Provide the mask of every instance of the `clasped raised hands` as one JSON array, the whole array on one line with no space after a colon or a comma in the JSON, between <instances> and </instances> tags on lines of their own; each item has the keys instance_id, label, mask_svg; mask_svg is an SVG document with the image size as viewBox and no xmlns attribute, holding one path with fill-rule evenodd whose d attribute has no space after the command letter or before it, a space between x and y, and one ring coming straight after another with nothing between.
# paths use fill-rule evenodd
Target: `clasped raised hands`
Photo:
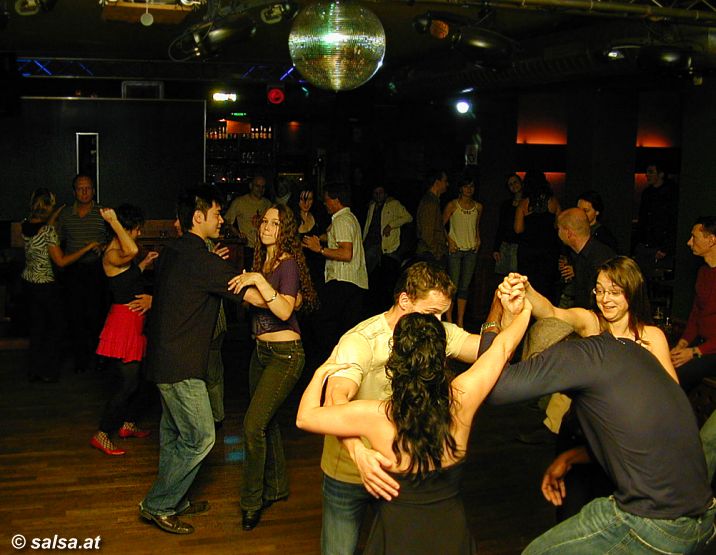
<instances>
[{"instance_id":1,"label":"clasped raised hands","mask_svg":"<svg viewBox=\"0 0 716 555\"><path fill-rule=\"evenodd\" d=\"M513 315L517 315L526 309L531 311L531 305L526 297L526 290L528 283L527 277L516 273L510 273L504 278L502 283L499 285L496 293L505 311L509 312Z\"/></svg>"}]
</instances>

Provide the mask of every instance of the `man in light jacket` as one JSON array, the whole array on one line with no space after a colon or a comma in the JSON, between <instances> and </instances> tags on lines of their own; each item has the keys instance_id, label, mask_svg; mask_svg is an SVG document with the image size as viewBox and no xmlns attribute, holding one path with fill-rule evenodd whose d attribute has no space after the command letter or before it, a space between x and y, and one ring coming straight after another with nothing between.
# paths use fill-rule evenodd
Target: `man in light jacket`
<instances>
[{"instance_id":1,"label":"man in light jacket","mask_svg":"<svg viewBox=\"0 0 716 555\"><path fill-rule=\"evenodd\" d=\"M374 311L385 310L392 302L392 290L400 272L401 258L401 227L413 221L412 217L405 207L396 199L387 195L384 186L380 185L373 188L372 199L369 204L365 223L362 235L370 288L374 294L372 298L375 302Z\"/></svg>"}]
</instances>

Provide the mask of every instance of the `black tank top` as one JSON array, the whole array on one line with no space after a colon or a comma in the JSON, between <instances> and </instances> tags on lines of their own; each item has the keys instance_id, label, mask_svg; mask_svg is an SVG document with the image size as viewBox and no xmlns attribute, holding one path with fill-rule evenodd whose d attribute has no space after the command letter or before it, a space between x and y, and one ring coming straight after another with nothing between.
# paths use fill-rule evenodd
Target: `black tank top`
<instances>
[{"instance_id":1,"label":"black tank top","mask_svg":"<svg viewBox=\"0 0 716 555\"><path fill-rule=\"evenodd\" d=\"M123 272L115 276L108 278L109 286L112 296L112 302L115 304L125 304L135 299L136 295L144 293L144 286L142 278L142 274L137 264L131 264L129 268Z\"/></svg>"}]
</instances>

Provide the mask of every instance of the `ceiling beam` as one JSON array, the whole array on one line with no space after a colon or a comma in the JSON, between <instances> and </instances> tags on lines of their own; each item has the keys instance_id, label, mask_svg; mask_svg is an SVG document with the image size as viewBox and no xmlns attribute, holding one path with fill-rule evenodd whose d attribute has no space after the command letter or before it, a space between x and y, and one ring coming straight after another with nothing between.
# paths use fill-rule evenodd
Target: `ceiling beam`
<instances>
[{"instance_id":1,"label":"ceiling beam","mask_svg":"<svg viewBox=\"0 0 716 555\"><path fill-rule=\"evenodd\" d=\"M716 22L716 11L709 2L697 2L690 4L686 8L664 7L650 3L631 2L633 3L592 0L460 0L459 5L471 7L523 10L544 10L554 14L555 9L565 14L599 17L629 17L656 20L664 20L700 26L713 26ZM421 3L456 5L455 0L414 0ZM705 5L709 10L698 10L691 7L701 4Z\"/></svg>"}]
</instances>

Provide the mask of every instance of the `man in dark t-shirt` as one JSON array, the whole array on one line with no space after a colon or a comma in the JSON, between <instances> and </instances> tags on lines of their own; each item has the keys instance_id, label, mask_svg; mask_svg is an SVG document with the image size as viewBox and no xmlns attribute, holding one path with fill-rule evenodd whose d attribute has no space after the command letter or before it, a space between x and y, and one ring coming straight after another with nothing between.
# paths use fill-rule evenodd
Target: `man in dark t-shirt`
<instances>
[{"instance_id":1,"label":"man in dark t-shirt","mask_svg":"<svg viewBox=\"0 0 716 555\"><path fill-rule=\"evenodd\" d=\"M589 446L572 450L570 457L565 459L561 474L543 482L542 489L546 498L555 501L566 495L561 479L573 464L593 459L600 463L617 487L610 498L597 498L585 506L581 512L549 530L531 543L523 553L612 553L620 548L629 553L653 552L694 553L703 547L712 534L715 508L695 419L687 398L677 383L664 371L656 357L635 342L605 333L558 344L532 358L506 368L487 401L495 404L515 403L557 391L566 392L573 400L572 406ZM487 332L482 336L480 354L488 347L495 335Z\"/></svg>"}]
</instances>

